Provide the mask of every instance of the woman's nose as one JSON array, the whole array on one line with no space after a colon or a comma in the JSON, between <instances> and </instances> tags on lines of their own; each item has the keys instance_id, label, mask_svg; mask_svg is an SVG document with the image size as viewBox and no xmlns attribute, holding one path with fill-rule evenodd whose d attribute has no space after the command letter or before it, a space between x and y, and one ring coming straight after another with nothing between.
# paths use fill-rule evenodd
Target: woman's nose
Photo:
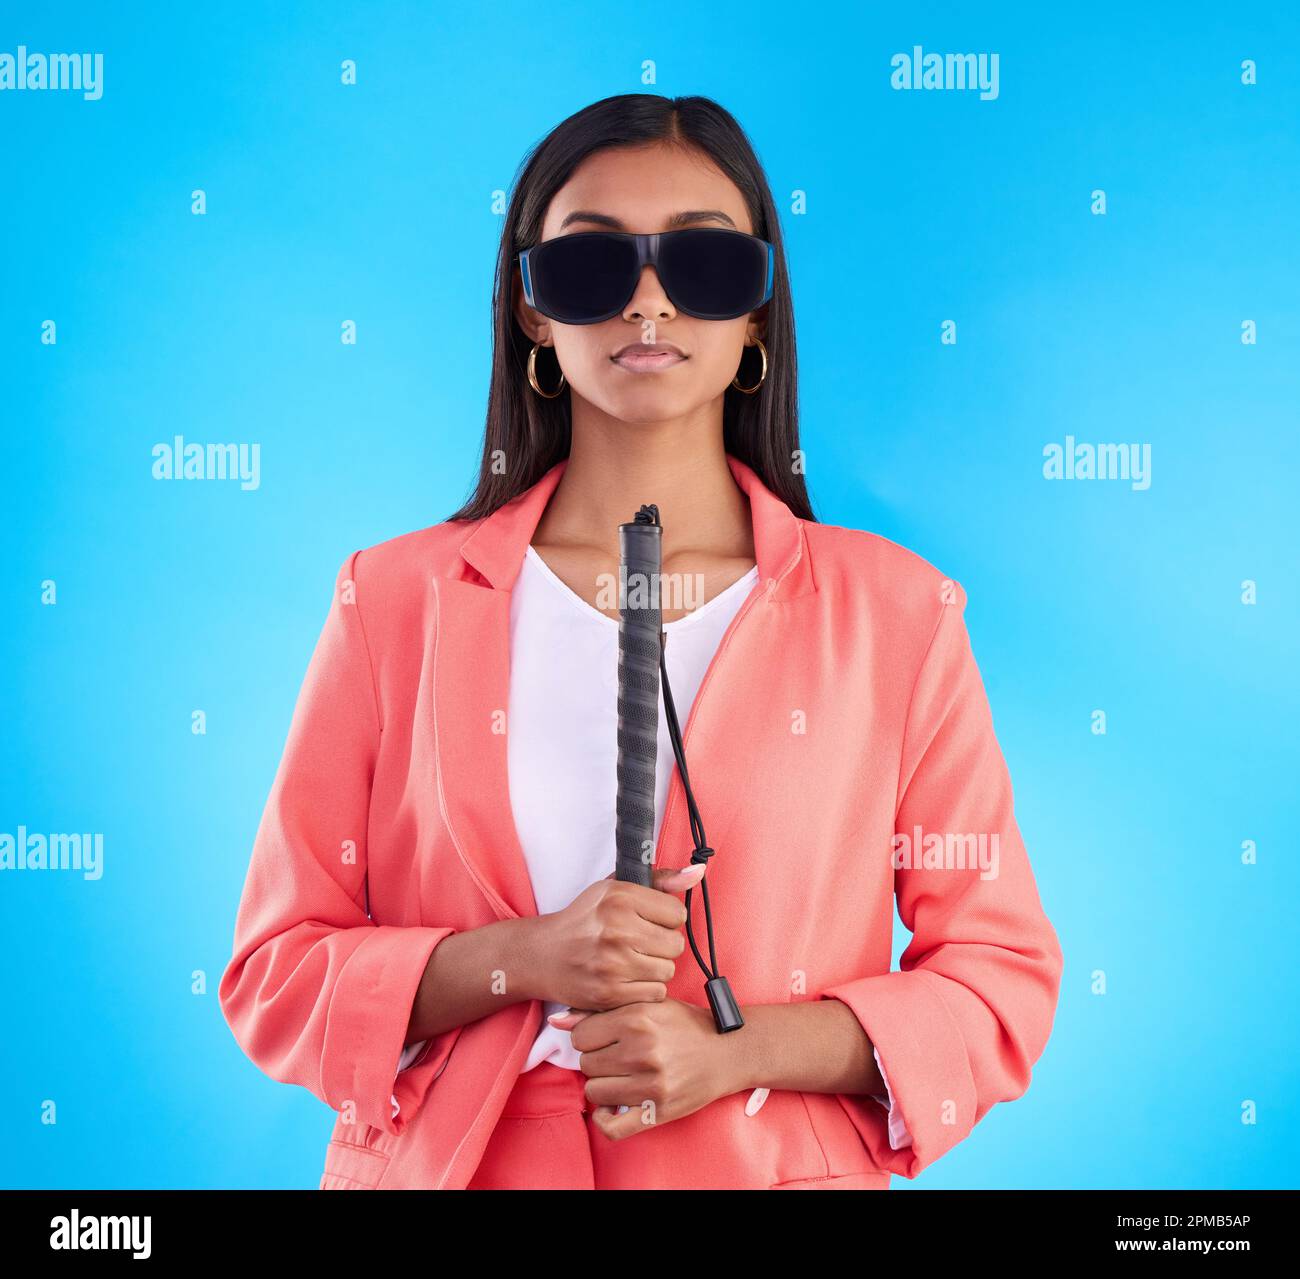
<instances>
[{"instance_id":1,"label":"woman's nose","mask_svg":"<svg viewBox=\"0 0 1300 1279\"><path fill-rule=\"evenodd\" d=\"M642 270L636 289L623 315L628 319L645 318L663 319L673 317L676 313L674 308L663 287L653 266L646 265Z\"/></svg>"}]
</instances>

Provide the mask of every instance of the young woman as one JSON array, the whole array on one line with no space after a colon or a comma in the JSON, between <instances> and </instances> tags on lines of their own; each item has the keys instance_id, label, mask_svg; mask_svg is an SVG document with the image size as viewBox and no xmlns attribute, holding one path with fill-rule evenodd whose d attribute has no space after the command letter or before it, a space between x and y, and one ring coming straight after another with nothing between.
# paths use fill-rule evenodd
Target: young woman
<instances>
[{"instance_id":1,"label":"young woman","mask_svg":"<svg viewBox=\"0 0 1300 1279\"><path fill-rule=\"evenodd\" d=\"M1063 960L1015 823L1010 785L963 620L963 588L884 538L815 522L804 485L797 426L793 313L776 211L761 168L737 122L710 99L627 95L597 102L558 126L530 155L509 204L498 263L494 363L480 479L468 503L445 522L352 555L342 567L253 851L220 1004L245 1053L271 1077L308 1088L338 1112L322 1188L886 1188L893 1173L912 1177L965 1137L993 1104L1022 1095L1051 1029ZM691 809L661 704L654 888L614 881L618 531L647 502L658 505L663 546L663 616L668 684L684 728L688 780L716 857L695 854ZM743 1027L719 1034L686 935L688 891L707 875L718 966L739 1003ZM897 971L889 971L894 900L912 938Z\"/></svg>"}]
</instances>

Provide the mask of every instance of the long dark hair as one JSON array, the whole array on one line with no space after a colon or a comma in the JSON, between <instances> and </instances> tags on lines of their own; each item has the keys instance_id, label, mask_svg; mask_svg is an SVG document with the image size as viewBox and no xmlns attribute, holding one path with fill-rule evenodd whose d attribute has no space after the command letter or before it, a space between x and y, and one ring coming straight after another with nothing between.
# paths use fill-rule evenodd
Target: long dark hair
<instances>
[{"instance_id":1,"label":"long dark hair","mask_svg":"<svg viewBox=\"0 0 1300 1279\"><path fill-rule=\"evenodd\" d=\"M493 358L482 459L476 489L450 520L472 520L486 517L531 486L554 464L568 456L572 438L569 394L548 400L533 393L526 379L526 364L531 345L513 316L512 293L515 254L537 243L548 204L583 159L600 149L662 143L701 150L736 184L746 201L755 233L775 246L775 272L764 340L770 364L759 392L745 395L729 385L724 396L724 448L747 465L799 517L815 520L801 470L791 465L798 445L796 358L792 305L778 217L766 178L746 135L733 116L713 100L700 96L670 98L651 94L623 94L596 101L563 121L530 150L522 164L509 201L496 266L493 307ZM740 373L742 384L753 385L762 369L757 348L747 348ZM538 381L550 388L560 379L553 355L544 362L539 351Z\"/></svg>"}]
</instances>

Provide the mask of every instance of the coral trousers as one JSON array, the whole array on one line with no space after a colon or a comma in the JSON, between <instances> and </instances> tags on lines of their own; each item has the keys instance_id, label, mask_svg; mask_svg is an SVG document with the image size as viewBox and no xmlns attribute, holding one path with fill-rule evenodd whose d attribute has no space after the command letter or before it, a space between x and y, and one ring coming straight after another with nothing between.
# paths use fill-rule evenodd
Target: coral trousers
<instances>
[{"instance_id":1,"label":"coral trousers","mask_svg":"<svg viewBox=\"0 0 1300 1279\"><path fill-rule=\"evenodd\" d=\"M744 1096L739 1095L712 1103L741 1116L729 1129L719 1130L699 1112L657 1131L648 1131L614 1142L595 1126L585 1092L585 1075L544 1062L519 1075L467 1190L606 1190L732 1188L737 1189L886 1189L891 1178L880 1170L863 1166L866 1157L851 1127L844 1121L847 1143L854 1148L836 1158L836 1142L826 1139L832 1167L826 1167L826 1151L809 1132L810 1150L795 1152L796 1161L812 1168L814 1175L775 1182L780 1159L764 1146L762 1111L752 1120L743 1117ZM798 1093L773 1093L766 1105L773 1108L813 1106L819 1116L839 1112L833 1098L801 1099ZM823 1133L837 1131L821 1120ZM846 1176L849 1166L861 1169ZM698 1126L698 1138L689 1131Z\"/></svg>"},{"instance_id":2,"label":"coral trousers","mask_svg":"<svg viewBox=\"0 0 1300 1279\"><path fill-rule=\"evenodd\" d=\"M607 1157L619 1143L609 1142L592 1123L585 1089L586 1075L544 1061L518 1077L467 1190L591 1190L605 1187L602 1172Z\"/></svg>"}]
</instances>

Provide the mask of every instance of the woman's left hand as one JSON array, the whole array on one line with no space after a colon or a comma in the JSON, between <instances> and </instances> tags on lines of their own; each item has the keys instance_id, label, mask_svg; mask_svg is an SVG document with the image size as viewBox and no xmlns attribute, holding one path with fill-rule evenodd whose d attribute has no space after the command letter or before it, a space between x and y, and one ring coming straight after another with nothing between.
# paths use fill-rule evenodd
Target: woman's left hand
<instances>
[{"instance_id":1,"label":"woman's left hand","mask_svg":"<svg viewBox=\"0 0 1300 1279\"><path fill-rule=\"evenodd\" d=\"M735 1076L735 1051L726 1041L734 1037L718 1034L709 1010L668 998L662 1002L629 1004L609 1011L588 1013L576 1009L547 1019L559 1029L571 1029L573 1045L582 1055L580 1068L587 1077L586 1097L597 1106L592 1115L596 1125L611 1141L629 1137L651 1126L680 1119L743 1087ZM618 1114L621 1105L630 1109Z\"/></svg>"}]
</instances>

